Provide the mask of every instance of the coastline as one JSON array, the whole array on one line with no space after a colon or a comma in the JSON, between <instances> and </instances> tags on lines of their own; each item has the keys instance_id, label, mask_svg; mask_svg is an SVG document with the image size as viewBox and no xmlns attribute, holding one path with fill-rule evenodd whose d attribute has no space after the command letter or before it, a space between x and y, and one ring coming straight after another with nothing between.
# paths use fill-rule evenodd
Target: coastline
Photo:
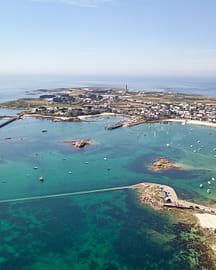
<instances>
[{"instance_id":1,"label":"coastline","mask_svg":"<svg viewBox=\"0 0 216 270\"><path fill-rule=\"evenodd\" d=\"M179 199L175 191L172 187L155 183L141 183L136 186L136 190L138 197L139 203L142 205L147 205L151 207L157 211L168 211L176 216L182 222L186 224L191 225L195 228L202 232L206 240L204 244L210 248L209 253L212 258L212 262L216 262L216 225L216 208L213 206L204 206L196 204L183 200ZM171 199L169 203L167 203L167 198Z\"/></svg>"},{"instance_id":2,"label":"coastline","mask_svg":"<svg viewBox=\"0 0 216 270\"><path fill-rule=\"evenodd\" d=\"M122 126L123 127L132 127L136 125L146 124L157 123L168 123L166 122L173 123L179 123L183 125L195 125L216 128L216 123L206 121L198 120L177 119L169 118L156 121L157 120L151 121L149 121L142 119L131 121L132 117L124 114L112 113L108 113L104 112L104 113L92 115L93 114L83 115L79 115L76 117L59 116L51 115L45 115L37 113L38 114L23 113L25 114L21 117L31 117L40 118L57 121L84 121L88 119L99 117L108 116L117 116L128 117L128 121L127 119Z\"/></svg>"},{"instance_id":3,"label":"coastline","mask_svg":"<svg viewBox=\"0 0 216 270\"><path fill-rule=\"evenodd\" d=\"M166 119L160 120L160 122L174 122L181 123L183 125L198 125L210 127L216 128L216 123L204 121L199 120L195 120L179 119L168 119L170 118Z\"/></svg>"},{"instance_id":4,"label":"coastline","mask_svg":"<svg viewBox=\"0 0 216 270\"><path fill-rule=\"evenodd\" d=\"M81 119L79 120L83 121L87 119L99 117L108 116L123 116L127 117L128 116L114 113L108 113L104 112L104 113L92 115L91 114L87 115L81 115L76 118Z\"/></svg>"},{"instance_id":5,"label":"coastline","mask_svg":"<svg viewBox=\"0 0 216 270\"><path fill-rule=\"evenodd\" d=\"M60 116L50 115L45 115L37 113L37 114L24 113L22 117L23 118L28 117L41 118L49 120L60 121L65 122L69 121L67 122L73 121L71 122L80 121L84 121L88 119L93 118L107 116L119 116L127 117L129 116L120 114L112 113L104 113L92 115L91 114L87 115L82 115L75 117Z\"/></svg>"},{"instance_id":6,"label":"coastline","mask_svg":"<svg viewBox=\"0 0 216 270\"><path fill-rule=\"evenodd\" d=\"M213 215L205 213L198 213L194 215L197 217L199 224L202 228L212 229L216 229L216 215Z\"/></svg>"},{"instance_id":7,"label":"coastline","mask_svg":"<svg viewBox=\"0 0 216 270\"><path fill-rule=\"evenodd\" d=\"M41 118L49 120L58 121L66 122L69 121L67 122L72 121L82 121L78 119L80 118L75 117L71 117L59 116L49 115L37 114L33 114L23 113L25 114L21 117L23 118L28 117L32 118L30 117L34 118L32 117L37 118Z\"/></svg>"}]
</instances>

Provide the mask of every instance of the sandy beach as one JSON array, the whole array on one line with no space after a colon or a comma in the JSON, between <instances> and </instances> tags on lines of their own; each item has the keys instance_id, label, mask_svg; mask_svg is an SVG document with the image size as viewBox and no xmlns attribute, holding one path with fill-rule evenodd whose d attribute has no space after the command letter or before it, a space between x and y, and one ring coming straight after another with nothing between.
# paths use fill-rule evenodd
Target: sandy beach
<instances>
[{"instance_id":1,"label":"sandy beach","mask_svg":"<svg viewBox=\"0 0 216 270\"><path fill-rule=\"evenodd\" d=\"M197 120L193 120L177 119L164 119L166 120L162 120L162 122L176 122L184 124L199 125L205 126L212 127L216 128L216 123L204 121Z\"/></svg>"},{"instance_id":2,"label":"sandy beach","mask_svg":"<svg viewBox=\"0 0 216 270\"><path fill-rule=\"evenodd\" d=\"M204 213L202 214L195 214L195 215L198 219L199 223L201 227L206 228L216 229L216 215L206 214L208 213Z\"/></svg>"},{"instance_id":3,"label":"sandy beach","mask_svg":"<svg viewBox=\"0 0 216 270\"><path fill-rule=\"evenodd\" d=\"M111 113L100 113L102 114L88 115L82 115L77 117L81 120L85 120L91 118L99 117L104 116L119 116L119 114Z\"/></svg>"},{"instance_id":4,"label":"sandy beach","mask_svg":"<svg viewBox=\"0 0 216 270\"><path fill-rule=\"evenodd\" d=\"M79 119L75 117L68 117L62 116L48 115L38 114L40 113L34 114L36 113L32 114L25 113L22 117L24 118L26 117L30 117L41 118L53 120L64 121L71 121L78 120L79 122Z\"/></svg>"}]
</instances>

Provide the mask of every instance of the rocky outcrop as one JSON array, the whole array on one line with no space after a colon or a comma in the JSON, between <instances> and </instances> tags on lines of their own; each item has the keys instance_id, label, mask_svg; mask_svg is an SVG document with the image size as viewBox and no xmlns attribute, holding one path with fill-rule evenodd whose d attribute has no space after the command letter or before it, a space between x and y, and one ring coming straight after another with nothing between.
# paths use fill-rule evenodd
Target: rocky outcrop
<instances>
[{"instance_id":1,"label":"rocky outcrop","mask_svg":"<svg viewBox=\"0 0 216 270\"><path fill-rule=\"evenodd\" d=\"M150 169L154 171L168 170L173 169L181 169L180 166L166 159L166 158L161 157L156 160L156 161L151 164Z\"/></svg>"},{"instance_id":2,"label":"rocky outcrop","mask_svg":"<svg viewBox=\"0 0 216 270\"><path fill-rule=\"evenodd\" d=\"M78 140L66 141L63 142L71 145L77 148L83 148L89 145L91 145L91 140L87 139L82 139Z\"/></svg>"}]
</instances>

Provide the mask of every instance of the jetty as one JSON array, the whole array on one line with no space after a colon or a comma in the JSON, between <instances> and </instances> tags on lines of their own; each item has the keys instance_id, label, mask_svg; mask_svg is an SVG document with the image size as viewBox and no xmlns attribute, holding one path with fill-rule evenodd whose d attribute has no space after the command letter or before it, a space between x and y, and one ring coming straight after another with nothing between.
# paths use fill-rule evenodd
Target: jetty
<instances>
[{"instance_id":1,"label":"jetty","mask_svg":"<svg viewBox=\"0 0 216 270\"><path fill-rule=\"evenodd\" d=\"M19 117L17 116L15 117L14 117L0 124L0 128L1 128L19 119Z\"/></svg>"},{"instance_id":2,"label":"jetty","mask_svg":"<svg viewBox=\"0 0 216 270\"><path fill-rule=\"evenodd\" d=\"M111 130L122 127L123 125L123 123L121 122L119 122L117 123L106 127L107 130Z\"/></svg>"},{"instance_id":3,"label":"jetty","mask_svg":"<svg viewBox=\"0 0 216 270\"><path fill-rule=\"evenodd\" d=\"M14 116L10 117L10 119L0 124L0 128L2 128L7 125L8 125L13 122L17 120L21 119L24 114L22 113L17 116Z\"/></svg>"}]
</instances>

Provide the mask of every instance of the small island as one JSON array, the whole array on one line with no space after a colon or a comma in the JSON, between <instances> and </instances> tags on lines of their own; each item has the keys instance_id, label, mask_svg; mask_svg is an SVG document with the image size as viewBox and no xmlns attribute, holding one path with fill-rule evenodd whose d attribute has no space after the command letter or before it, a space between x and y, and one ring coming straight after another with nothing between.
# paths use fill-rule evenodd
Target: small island
<instances>
[{"instance_id":1,"label":"small island","mask_svg":"<svg viewBox=\"0 0 216 270\"><path fill-rule=\"evenodd\" d=\"M178 165L172 162L165 158L161 157L159 158L150 165L150 168L151 170L156 172L164 170L176 169L180 169L182 168Z\"/></svg>"},{"instance_id":2,"label":"small island","mask_svg":"<svg viewBox=\"0 0 216 270\"><path fill-rule=\"evenodd\" d=\"M64 143L69 144L75 147L76 148L83 148L92 144L91 140L89 139L82 139L78 140L74 140L68 141L64 141Z\"/></svg>"}]
</instances>

